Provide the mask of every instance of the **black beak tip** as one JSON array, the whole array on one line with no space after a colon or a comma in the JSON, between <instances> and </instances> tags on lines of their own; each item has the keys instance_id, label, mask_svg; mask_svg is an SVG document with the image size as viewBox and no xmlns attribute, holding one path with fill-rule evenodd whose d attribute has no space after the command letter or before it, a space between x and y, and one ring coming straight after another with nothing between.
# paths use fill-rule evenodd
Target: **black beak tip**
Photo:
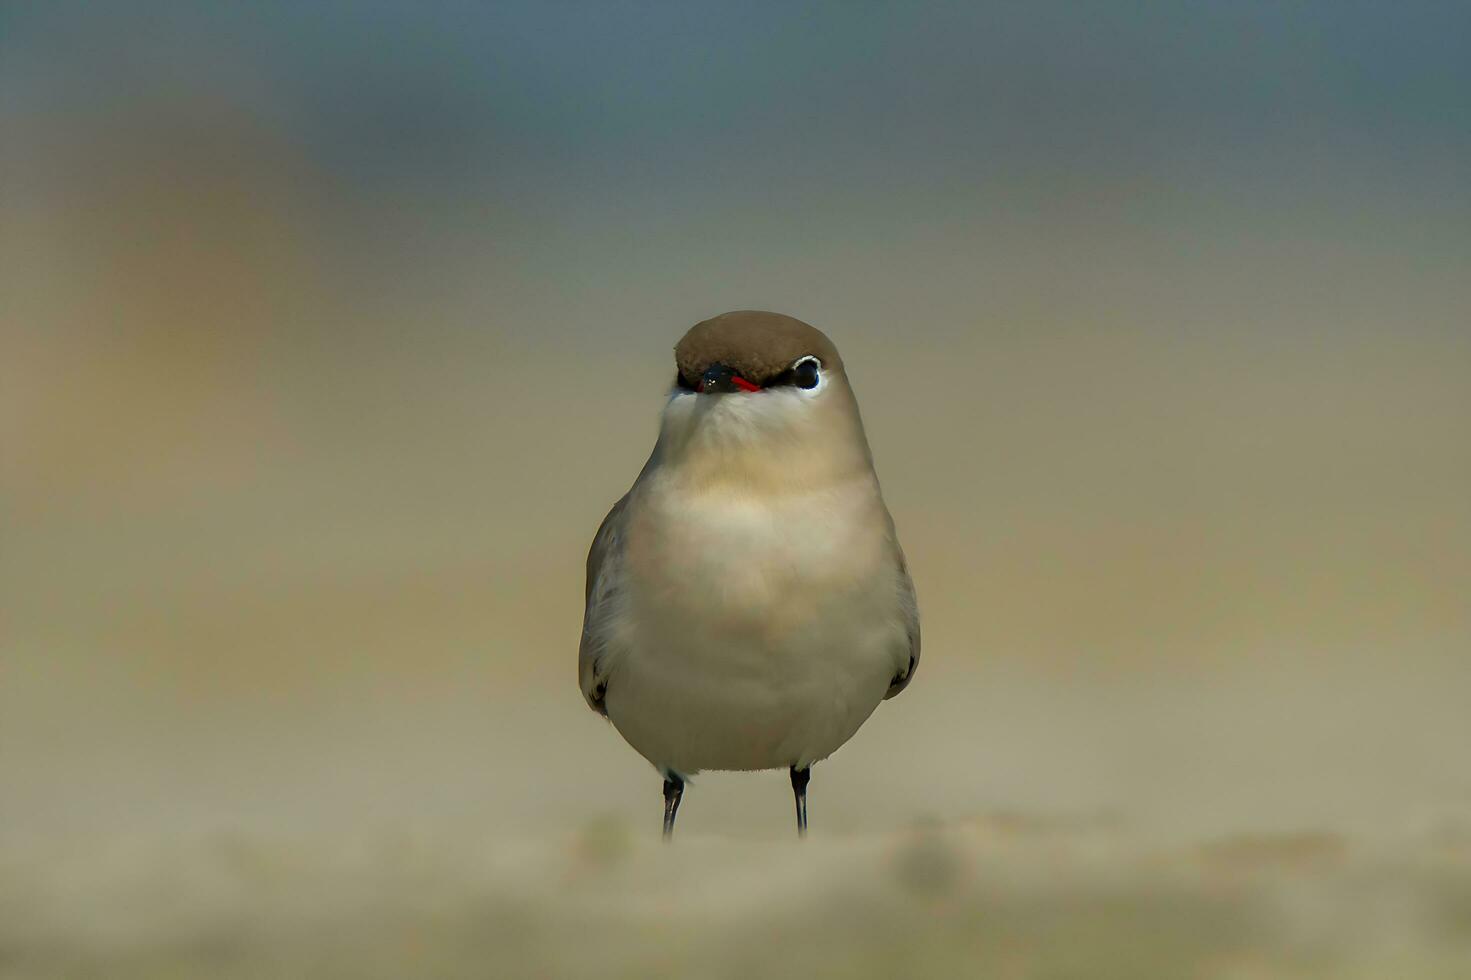
<instances>
[{"instance_id":1,"label":"black beak tip","mask_svg":"<svg viewBox=\"0 0 1471 980\"><path fill-rule=\"evenodd\" d=\"M731 392L735 387L731 379L734 375L733 371L725 365L718 363L714 363L707 368L701 377L698 386L699 392Z\"/></svg>"}]
</instances>

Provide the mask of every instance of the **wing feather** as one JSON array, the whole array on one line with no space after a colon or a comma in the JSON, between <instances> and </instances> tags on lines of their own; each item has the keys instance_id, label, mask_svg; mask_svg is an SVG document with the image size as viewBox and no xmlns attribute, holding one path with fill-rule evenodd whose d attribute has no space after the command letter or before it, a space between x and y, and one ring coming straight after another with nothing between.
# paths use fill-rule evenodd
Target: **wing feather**
<instances>
[{"instance_id":1,"label":"wing feather","mask_svg":"<svg viewBox=\"0 0 1471 980\"><path fill-rule=\"evenodd\" d=\"M916 594L903 552L895 542L897 557L899 563L901 611L905 619L906 632L909 640L909 660L906 668L894 677L884 699L895 697L907 687L918 667L921 651L921 639L920 622Z\"/></svg>"},{"instance_id":2,"label":"wing feather","mask_svg":"<svg viewBox=\"0 0 1471 980\"><path fill-rule=\"evenodd\" d=\"M619 591L623 558L623 538L624 516L628 498L626 494L615 503L600 525L592 543L587 559L585 593L585 615L579 650L579 683L584 698L593 710L605 716L606 666L604 655L605 637L604 622Z\"/></svg>"}]
</instances>

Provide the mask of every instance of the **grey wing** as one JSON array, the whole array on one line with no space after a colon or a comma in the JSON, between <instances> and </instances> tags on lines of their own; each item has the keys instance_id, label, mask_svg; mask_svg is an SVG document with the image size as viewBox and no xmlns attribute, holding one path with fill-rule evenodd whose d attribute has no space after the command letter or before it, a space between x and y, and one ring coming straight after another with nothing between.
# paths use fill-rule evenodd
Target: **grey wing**
<instances>
[{"instance_id":1,"label":"grey wing","mask_svg":"<svg viewBox=\"0 0 1471 980\"><path fill-rule=\"evenodd\" d=\"M582 693L589 706L606 717L604 700L606 692L605 620L618 596L623 558L623 517L628 499L626 494L609 511L596 533L587 558L585 594L585 613L579 651L579 682Z\"/></svg>"},{"instance_id":2,"label":"grey wing","mask_svg":"<svg viewBox=\"0 0 1471 980\"><path fill-rule=\"evenodd\" d=\"M895 697L907 687L917 669L921 652L921 641L920 622L916 594L902 549L897 549L897 558L899 563L901 600L901 610L904 617L909 644L909 657L907 667L893 678L884 699Z\"/></svg>"}]
</instances>

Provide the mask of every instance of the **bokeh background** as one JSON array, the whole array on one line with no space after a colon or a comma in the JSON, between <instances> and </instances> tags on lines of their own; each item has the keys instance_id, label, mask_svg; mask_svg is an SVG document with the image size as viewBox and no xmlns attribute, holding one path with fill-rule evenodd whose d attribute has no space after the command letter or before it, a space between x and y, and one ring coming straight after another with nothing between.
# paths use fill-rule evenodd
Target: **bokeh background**
<instances>
[{"instance_id":1,"label":"bokeh background","mask_svg":"<svg viewBox=\"0 0 1471 980\"><path fill-rule=\"evenodd\" d=\"M855 972L883 976L1468 976L1471 952L1471 17L1460 4L634 3L51 4L0 5L0 976L734 976ZM927 651L919 678L814 775L809 846L795 849L785 774L705 774L686 796L677 847L658 847L659 779L581 700L574 682L585 545L651 447L675 340L699 318L750 306L788 312L824 328L843 348L920 594Z\"/></svg>"}]
</instances>

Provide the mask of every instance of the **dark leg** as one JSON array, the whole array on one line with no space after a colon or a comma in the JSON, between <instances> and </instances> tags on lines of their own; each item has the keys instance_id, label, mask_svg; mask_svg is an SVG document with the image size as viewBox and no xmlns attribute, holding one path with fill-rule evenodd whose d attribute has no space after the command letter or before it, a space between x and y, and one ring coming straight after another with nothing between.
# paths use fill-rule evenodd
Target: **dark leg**
<instances>
[{"instance_id":1,"label":"dark leg","mask_svg":"<svg viewBox=\"0 0 1471 980\"><path fill-rule=\"evenodd\" d=\"M798 770L794 765L790 769L790 777L794 793L799 837L805 838L807 831L807 818L806 791L810 776L810 767Z\"/></svg>"},{"instance_id":2,"label":"dark leg","mask_svg":"<svg viewBox=\"0 0 1471 980\"><path fill-rule=\"evenodd\" d=\"M684 781L678 775L668 773L664 782L663 791L665 803L663 825L663 837L666 841L672 838L674 823L684 787Z\"/></svg>"}]
</instances>

